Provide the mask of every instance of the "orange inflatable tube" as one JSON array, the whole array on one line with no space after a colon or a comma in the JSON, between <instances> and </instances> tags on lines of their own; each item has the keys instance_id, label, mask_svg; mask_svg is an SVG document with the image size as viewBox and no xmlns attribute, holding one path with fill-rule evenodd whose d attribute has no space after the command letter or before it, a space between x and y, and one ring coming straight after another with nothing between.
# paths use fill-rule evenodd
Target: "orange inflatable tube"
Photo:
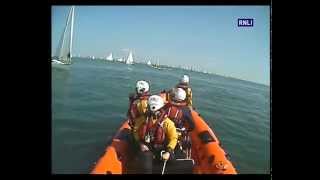
<instances>
[{"instance_id":1,"label":"orange inflatable tube","mask_svg":"<svg viewBox=\"0 0 320 180\"><path fill-rule=\"evenodd\" d=\"M192 157L196 163L193 169L193 173L200 174L235 174L237 173L234 167L227 157L228 156L225 152L220 146L220 142L213 132L204 120L200 116L196 111L192 111L192 116L195 124L195 128L190 133L192 145Z\"/></svg>"},{"instance_id":2,"label":"orange inflatable tube","mask_svg":"<svg viewBox=\"0 0 320 180\"><path fill-rule=\"evenodd\" d=\"M129 135L130 128L128 124L128 121L125 121L116 134L111 143L105 150L104 154L102 156L94 166L93 170L92 170L91 174L122 174L127 171L126 170L126 161L128 157L129 154L128 149L128 142L123 138L127 135Z\"/></svg>"}]
</instances>

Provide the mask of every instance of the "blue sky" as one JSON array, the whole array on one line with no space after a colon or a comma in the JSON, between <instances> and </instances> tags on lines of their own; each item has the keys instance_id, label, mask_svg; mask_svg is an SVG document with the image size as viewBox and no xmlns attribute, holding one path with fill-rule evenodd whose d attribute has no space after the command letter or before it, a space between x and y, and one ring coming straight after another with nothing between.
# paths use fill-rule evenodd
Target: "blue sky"
<instances>
[{"instance_id":1,"label":"blue sky","mask_svg":"<svg viewBox=\"0 0 320 180\"><path fill-rule=\"evenodd\" d=\"M93 55L97 57L106 57L111 51L115 57L121 57L127 54L126 50L133 50L135 56L138 61L142 57L150 57L159 59L160 64L191 66L220 74L269 85L270 81L270 17L269 6L76 6L75 9L73 54L84 56ZM70 6L52 6L52 51L55 52L57 45L62 33ZM237 27L237 18L254 18L254 27Z\"/></svg>"}]
</instances>

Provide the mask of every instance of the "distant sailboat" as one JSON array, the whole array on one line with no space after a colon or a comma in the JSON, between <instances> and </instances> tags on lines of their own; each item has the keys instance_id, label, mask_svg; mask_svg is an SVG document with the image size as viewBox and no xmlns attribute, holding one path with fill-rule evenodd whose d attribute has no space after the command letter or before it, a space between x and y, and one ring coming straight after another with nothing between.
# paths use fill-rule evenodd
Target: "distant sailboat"
<instances>
[{"instance_id":1,"label":"distant sailboat","mask_svg":"<svg viewBox=\"0 0 320 180\"><path fill-rule=\"evenodd\" d=\"M151 66L152 64L150 60L147 62L147 65Z\"/></svg>"},{"instance_id":2,"label":"distant sailboat","mask_svg":"<svg viewBox=\"0 0 320 180\"><path fill-rule=\"evenodd\" d=\"M65 28L63 33L57 50L56 55L52 60L52 64L58 64L69 65L73 62L71 62L72 55L72 51L73 33L74 15L74 7L73 5L70 9L67 19Z\"/></svg>"},{"instance_id":3,"label":"distant sailboat","mask_svg":"<svg viewBox=\"0 0 320 180\"><path fill-rule=\"evenodd\" d=\"M133 64L133 58L131 50L129 54L129 55L125 63L128 64Z\"/></svg>"},{"instance_id":4,"label":"distant sailboat","mask_svg":"<svg viewBox=\"0 0 320 180\"><path fill-rule=\"evenodd\" d=\"M106 60L111 61L113 61L113 56L111 52L110 54L106 59Z\"/></svg>"},{"instance_id":5,"label":"distant sailboat","mask_svg":"<svg viewBox=\"0 0 320 180\"><path fill-rule=\"evenodd\" d=\"M157 60L155 61L157 62L150 66L152 67L159 70L163 70L165 68L161 68L161 66L159 60Z\"/></svg>"}]
</instances>

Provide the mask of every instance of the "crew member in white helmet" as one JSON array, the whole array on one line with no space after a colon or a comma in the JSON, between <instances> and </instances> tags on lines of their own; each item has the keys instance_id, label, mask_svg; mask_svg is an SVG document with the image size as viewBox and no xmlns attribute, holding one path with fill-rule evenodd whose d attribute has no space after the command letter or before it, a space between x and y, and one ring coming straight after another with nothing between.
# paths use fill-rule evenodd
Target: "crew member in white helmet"
<instances>
[{"instance_id":1,"label":"crew member in white helmet","mask_svg":"<svg viewBox=\"0 0 320 180\"><path fill-rule=\"evenodd\" d=\"M140 160L140 173L152 173L152 160L173 160L173 152L177 144L178 137L175 125L173 121L168 118L164 109L164 101L162 97L157 95L151 95L148 100L148 107L147 111L146 116L140 116L139 118L135 119L135 123L133 128L133 132L134 138L138 145L138 160Z\"/></svg>"},{"instance_id":2,"label":"crew member in white helmet","mask_svg":"<svg viewBox=\"0 0 320 180\"><path fill-rule=\"evenodd\" d=\"M187 158L191 158L191 142L189 134L189 132L193 130L195 126L192 117L189 107L187 105L186 97L186 93L184 89L180 88L174 88L171 93L170 101L166 105L166 112L168 117L174 122L177 129L178 137L178 144L177 148L181 150L183 153Z\"/></svg>"},{"instance_id":3,"label":"crew member in white helmet","mask_svg":"<svg viewBox=\"0 0 320 180\"><path fill-rule=\"evenodd\" d=\"M176 88L183 88L181 89L185 90L186 94L186 102L189 107L192 107L192 90L190 84L189 76L187 75L183 75L179 82L176 86Z\"/></svg>"},{"instance_id":4,"label":"crew member in white helmet","mask_svg":"<svg viewBox=\"0 0 320 180\"><path fill-rule=\"evenodd\" d=\"M145 114L147 109L147 101L150 96L150 89L148 81L140 80L136 82L135 94L133 94L129 95L129 107L127 115L129 120L129 124L132 128L134 125L134 119L135 119Z\"/></svg>"}]
</instances>

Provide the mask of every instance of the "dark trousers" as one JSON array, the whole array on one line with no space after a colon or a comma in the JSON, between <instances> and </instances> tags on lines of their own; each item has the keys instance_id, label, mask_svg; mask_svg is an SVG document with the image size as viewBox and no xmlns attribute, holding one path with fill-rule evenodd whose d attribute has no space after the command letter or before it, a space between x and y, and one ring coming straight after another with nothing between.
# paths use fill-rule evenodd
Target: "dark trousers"
<instances>
[{"instance_id":1,"label":"dark trousers","mask_svg":"<svg viewBox=\"0 0 320 180\"><path fill-rule=\"evenodd\" d=\"M151 149L151 151L147 151L143 152L141 151L139 143L137 142L132 138L130 138L129 144L130 150L129 150L131 158L129 159L128 172L130 174L152 174L150 173L157 174L161 174L164 162L159 158L161 158L160 153L161 153L161 149ZM168 161L168 165L169 163L170 165L174 158L174 157L173 153Z\"/></svg>"},{"instance_id":2,"label":"dark trousers","mask_svg":"<svg viewBox=\"0 0 320 180\"><path fill-rule=\"evenodd\" d=\"M153 170L153 153L150 151L144 151L146 152L139 151L137 155L136 156L135 162L136 164L136 173L141 174L152 174Z\"/></svg>"},{"instance_id":3,"label":"dark trousers","mask_svg":"<svg viewBox=\"0 0 320 180\"><path fill-rule=\"evenodd\" d=\"M130 157L128 164L127 171L130 175L131 173L138 174L151 174L152 172L153 166L153 154L151 151L147 151L143 152L141 151L139 143L134 140L133 136L132 135L129 139L129 149Z\"/></svg>"}]
</instances>

